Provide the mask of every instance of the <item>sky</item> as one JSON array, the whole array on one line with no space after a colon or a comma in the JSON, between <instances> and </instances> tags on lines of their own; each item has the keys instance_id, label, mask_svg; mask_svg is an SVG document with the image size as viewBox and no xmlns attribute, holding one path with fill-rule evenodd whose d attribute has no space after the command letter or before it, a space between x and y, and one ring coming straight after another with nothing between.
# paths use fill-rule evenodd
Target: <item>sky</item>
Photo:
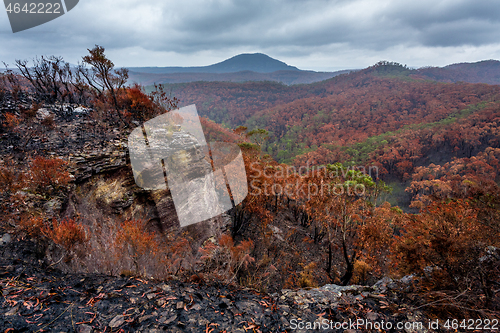
<instances>
[{"instance_id":1,"label":"sky","mask_svg":"<svg viewBox=\"0 0 500 333\"><path fill-rule=\"evenodd\" d=\"M382 60L393 61L413 67L436 66L500 58L500 0L256 0L81 0L76 7L59 18L34 28L13 34L6 11L0 8L0 59L13 67L15 59L31 59L43 55L61 56L68 62L75 64L96 44L104 47L106 55L119 67L148 66L204 66L219 62L241 53L263 53L301 69L323 71L366 68Z\"/></svg>"}]
</instances>

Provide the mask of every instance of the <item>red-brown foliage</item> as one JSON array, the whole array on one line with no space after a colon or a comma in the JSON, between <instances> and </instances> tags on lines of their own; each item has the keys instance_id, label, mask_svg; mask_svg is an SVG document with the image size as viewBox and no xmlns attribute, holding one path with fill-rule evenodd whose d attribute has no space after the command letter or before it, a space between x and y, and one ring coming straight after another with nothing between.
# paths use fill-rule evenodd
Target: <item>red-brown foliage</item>
<instances>
[{"instance_id":1,"label":"red-brown foliage","mask_svg":"<svg viewBox=\"0 0 500 333\"><path fill-rule=\"evenodd\" d=\"M428 206L421 214L411 216L401 222L402 235L395 238L394 253L394 259L397 263L399 271L403 274L416 274L420 280L420 287L418 291L424 298L424 302L429 302L428 306L437 311L460 311L487 314L489 310L500 309L500 300L495 289L500 280L498 249L500 245L500 229L497 221L496 225L487 225L478 214L479 210L474 203L463 199L447 202L435 202Z\"/></svg>"},{"instance_id":2,"label":"red-brown foliage","mask_svg":"<svg viewBox=\"0 0 500 333\"><path fill-rule=\"evenodd\" d=\"M236 246L231 236L222 234L217 243L209 241L202 247L200 247L199 251L202 255L200 259L205 262L205 276L210 276L216 280L228 283L234 282L241 269L247 269L249 264L250 264L256 260L250 256L250 254L253 248L253 241L243 241Z\"/></svg>"},{"instance_id":3,"label":"red-brown foliage","mask_svg":"<svg viewBox=\"0 0 500 333\"><path fill-rule=\"evenodd\" d=\"M39 216L22 216L18 224L19 228L18 231L28 236L37 238L43 235L43 231L45 227L45 224L43 218Z\"/></svg>"},{"instance_id":4,"label":"red-brown foliage","mask_svg":"<svg viewBox=\"0 0 500 333\"><path fill-rule=\"evenodd\" d=\"M69 182L71 180L69 172L65 170L67 162L57 158L47 158L40 156L30 159L30 168L28 172L28 178L29 186L34 190L45 194L49 194L66 186Z\"/></svg>"},{"instance_id":5,"label":"red-brown foliage","mask_svg":"<svg viewBox=\"0 0 500 333\"><path fill-rule=\"evenodd\" d=\"M128 117L136 120L143 121L153 118L156 112L156 110L152 101L149 96L144 93L141 86L137 85L121 90L118 96L118 102L120 106Z\"/></svg>"},{"instance_id":6,"label":"red-brown foliage","mask_svg":"<svg viewBox=\"0 0 500 333\"><path fill-rule=\"evenodd\" d=\"M21 122L21 121L16 115L9 113L5 113L5 115L4 126L11 130L15 129Z\"/></svg>"},{"instance_id":7,"label":"red-brown foliage","mask_svg":"<svg viewBox=\"0 0 500 333\"><path fill-rule=\"evenodd\" d=\"M0 167L0 188L3 195L9 195L14 194L17 190L21 189L24 185L25 178L23 173L18 168L14 163L10 161L1 166Z\"/></svg>"},{"instance_id":8,"label":"red-brown foliage","mask_svg":"<svg viewBox=\"0 0 500 333\"><path fill-rule=\"evenodd\" d=\"M87 242L88 238L85 231L84 227L76 222L74 219L66 219L59 222L55 219L52 219L52 227L46 226L42 229L44 235L49 238L57 244L61 245L67 250L71 250L79 244L83 244Z\"/></svg>"},{"instance_id":9,"label":"red-brown foliage","mask_svg":"<svg viewBox=\"0 0 500 333\"><path fill-rule=\"evenodd\" d=\"M200 121L202 125L203 131L208 142L231 142L235 143L241 141L241 137L237 135L231 131L224 128L214 122L203 117L200 117Z\"/></svg>"},{"instance_id":10,"label":"red-brown foliage","mask_svg":"<svg viewBox=\"0 0 500 333\"><path fill-rule=\"evenodd\" d=\"M140 220L131 220L121 223L120 228L119 227L115 240L114 247L117 251L117 256L121 257L129 255L132 259L136 272L139 272L139 261L142 256L149 255L154 256L158 253L159 247L154 234L150 232L146 229L144 221Z\"/></svg>"}]
</instances>

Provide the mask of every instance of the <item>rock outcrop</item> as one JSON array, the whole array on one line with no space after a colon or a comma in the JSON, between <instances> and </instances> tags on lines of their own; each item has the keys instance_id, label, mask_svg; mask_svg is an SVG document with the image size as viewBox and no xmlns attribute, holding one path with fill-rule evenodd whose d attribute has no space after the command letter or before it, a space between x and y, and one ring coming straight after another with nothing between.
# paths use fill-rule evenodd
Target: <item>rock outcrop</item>
<instances>
[{"instance_id":1,"label":"rock outcrop","mask_svg":"<svg viewBox=\"0 0 500 333\"><path fill-rule=\"evenodd\" d=\"M74 176L75 182L80 183L89 179L94 175L116 171L122 168L129 167L129 163L127 161L127 147L126 143L115 139L108 147L101 149L94 149L88 152L83 151L79 152L77 151L71 154L68 158L70 165L70 171Z\"/></svg>"}]
</instances>

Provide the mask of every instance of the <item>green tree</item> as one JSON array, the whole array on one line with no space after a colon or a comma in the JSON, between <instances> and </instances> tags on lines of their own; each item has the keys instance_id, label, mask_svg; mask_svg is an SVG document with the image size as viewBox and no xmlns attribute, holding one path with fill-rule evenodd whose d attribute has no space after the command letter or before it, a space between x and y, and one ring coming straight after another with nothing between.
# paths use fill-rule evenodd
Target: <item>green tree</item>
<instances>
[{"instance_id":1,"label":"green tree","mask_svg":"<svg viewBox=\"0 0 500 333\"><path fill-rule=\"evenodd\" d=\"M247 136L249 137L251 141L258 145L259 147L263 147L262 146L267 139L269 135L269 133L267 130L263 129L255 129L248 132Z\"/></svg>"}]
</instances>

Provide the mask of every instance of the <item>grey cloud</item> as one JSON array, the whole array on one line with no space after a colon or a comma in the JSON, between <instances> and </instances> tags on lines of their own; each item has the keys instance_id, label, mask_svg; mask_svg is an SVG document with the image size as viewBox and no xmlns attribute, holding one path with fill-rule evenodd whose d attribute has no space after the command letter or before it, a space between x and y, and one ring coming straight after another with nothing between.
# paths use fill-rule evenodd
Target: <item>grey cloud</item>
<instances>
[{"instance_id":1,"label":"grey cloud","mask_svg":"<svg viewBox=\"0 0 500 333\"><path fill-rule=\"evenodd\" d=\"M219 53L227 51L226 58L235 54L236 50L245 50L249 52L274 52L275 56L292 54L308 56L314 52L343 48L348 55L351 50L365 53L370 59L376 55L398 48L416 47L429 48L454 47L467 45L477 47L500 44L500 7L497 0L424 0L418 1L385 0L375 1L365 0L343 1L313 0L306 1L266 0L245 1L239 0L188 0L184 1L136 0L121 1L115 0L83 0L68 14L45 25L17 34L0 33L0 44L17 46L0 50L0 56L54 54L68 55L74 63L77 54L81 55L95 44L102 45L115 54L120 54L119 50L138 49L153 53L169 53L189 55L206 52Z\"/></svg>"},{"instance_id":2,"label":"grey cloud","mask_svg":"<svg viewBox=\"0 0 500 333\"><path fill-rule=\"evenodd\" d=\"M500 42L500 6L498 1L492 0L467 1L463 0L451 1L428 1L415 2L406 6L398 5L389 10L389 16L400 24L402 28L413 32L414 36L413 42L426 46L450 46L473 45L477 46Z\"/></svg>"},{"instance_id":3,"label":"grey cloud","mask_svg":"<svg viewBox=\"0 0 500 333\"><path fill-rule=\"evenodd\" d=\"M497 0L483 0L471 1L467 0L439 1L425 0L411 3L413 4L398 4L388 11L393 19L399 18L409 25L417 29L423 29L429 25L455 22L469 19L473 19L477 21L500 22L500 7Z\"/></svg>"},{"instance_id":4,"label":"grey cloud","mask_svg":"<svg viewBox=\"0 0 500 333\"><path fill-rule=\"evenodd\" d=\"M494 42L498 42L499 38L500 24L494 24L489 22L472 20L464 20L462 21L458 21L440 24L434 24L423 30L421 38L423 44L433 46L473 45L478 46Z\"/></svg>"}]
</instances>

